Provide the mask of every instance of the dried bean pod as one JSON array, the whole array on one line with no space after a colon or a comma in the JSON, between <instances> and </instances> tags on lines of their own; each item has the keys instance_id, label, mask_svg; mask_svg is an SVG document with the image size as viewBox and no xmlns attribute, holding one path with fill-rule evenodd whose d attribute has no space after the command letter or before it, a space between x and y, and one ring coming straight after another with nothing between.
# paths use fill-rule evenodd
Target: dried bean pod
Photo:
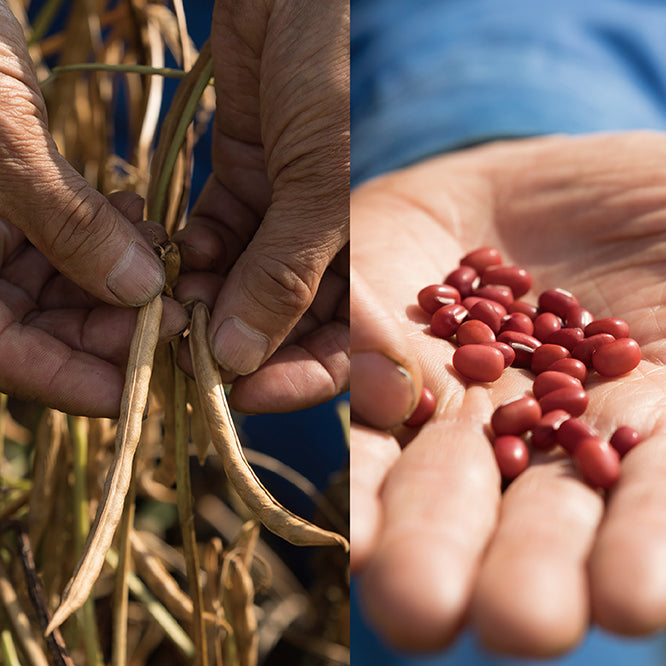
<instances>
[{"instance_id":1,"label":"dried bean pod","mask_svg":"<svg viewBox=\"0 0 666 666\"><path fill-rule=\"evenodd\" d=\"M214 447L220 456L230 483L245 504L269 530L296 545L341 545L346 551L350 548L347 540L337 533L322 529L294 514L275 500L258 478L245 458L227 403L217 364L213 358L207 340L208 312L204 303L197 303L193 308L190 338L190 348L195 376L199 390L202 406L207 416Z\"/></svg>"}]
</instances>

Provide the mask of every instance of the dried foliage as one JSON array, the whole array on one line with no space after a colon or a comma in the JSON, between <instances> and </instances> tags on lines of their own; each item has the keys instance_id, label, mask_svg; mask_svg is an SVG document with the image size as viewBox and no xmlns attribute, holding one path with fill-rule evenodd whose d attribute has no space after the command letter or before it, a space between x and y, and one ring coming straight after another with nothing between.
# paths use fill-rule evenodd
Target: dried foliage
<instances>
[{"instance_id":1,"label":"dried foliage","mask_svg":"<svg viewBox=\"0 0 666 666\"><path fill-rule=\"evenodd\" d=\"M159 298L141 309L129 358L120 421L72 417L38 405L8 404L5 395L0 400L0 664L203 664L250 666L275 663L318 664L349 663L347 548L348 501L345 475L324 499L311 484L278 461L243 452L204 333L208 315L198 305L189 342L197 373L194 381L184 375L175 362L178 343L156 345L162 303ZM183 224L189 200L194 145L209 123L215 106L210 53L205 43L198 52L187 30L186 14L180 0L168 5L161 1L46 0L35 13L27 0L8 1L24 29L48 107L50 129L63 155L100 191L133 190L146 198L148 217L163 224L169 236ZM277 502L256 475L247 459L279 472L320 503L320 527L301 518ZM318 578L309 590L281 559L260 524L297 545L333 545L317 553ZM157 248L168 270L167 294L178 278L178 249L168 241ZM198 469L215 475L215 486L193 495L190 475ZM182 79L171 101L165 99L165 76ZM120 114L128 136L120 152L114 127ZM177 68L164 67L169 58Z\"/></svg>"}]
</instances>

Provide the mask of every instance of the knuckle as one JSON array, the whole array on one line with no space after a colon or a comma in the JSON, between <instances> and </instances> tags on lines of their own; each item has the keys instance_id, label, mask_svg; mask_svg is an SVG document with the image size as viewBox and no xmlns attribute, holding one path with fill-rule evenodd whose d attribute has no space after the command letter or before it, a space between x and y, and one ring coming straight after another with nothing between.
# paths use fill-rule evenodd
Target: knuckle
<instances>
[{"instance_id":1,"label":"knuckle","mask_svg":"<svg viewBox=\"0 0 666 666\"><path fill-rule=\"evenodd\" d=\"M291 315L304 312L310 305L316 293L320 278L317 272L304 262L300 262L296 265L287 262L280 257L265 255L252 264L255 268L250 279L242 281L246 291L250 299L258 303L261 307L278 315Z\"/></svg>"}]
</instances>

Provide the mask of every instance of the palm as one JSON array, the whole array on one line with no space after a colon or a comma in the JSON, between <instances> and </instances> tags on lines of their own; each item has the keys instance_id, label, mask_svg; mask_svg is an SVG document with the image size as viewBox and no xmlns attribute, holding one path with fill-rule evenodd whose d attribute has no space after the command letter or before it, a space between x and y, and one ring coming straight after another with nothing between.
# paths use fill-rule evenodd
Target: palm
<instances>
[{"instance_id":1,"label":"palm","mask_svg":"<svg viewBox=\"0 0 666 666\"><path fill-rule=\"evenodd\" d=\"M663 625L666 618L666 581L661 573L666 537L661 478L666 442L663 434L666 347L663 342L663 277L666 254L666 183L660 176L666 155L663 138L638 135L569 140L556 138L501 145L444 158L377 181L358 191L353 201L353 265L403 327L423 368L424 382L438 397L438 412L399 455L392 455L381 491L382 520L362 582L370 616L394 642L408 647L435 648L451 640L467 611L483 640L495 648L516 652L547 654L570 648L584 632L590 617L616 632L642 633ZM646 440L623 461L622 479L607 501L581 482L573 464L558 452L534 458L532 466L501 495L499 477L484 429L495 405L531 389L530 376L512 368L490 387L463 382L451 367L452 345L428 335L426 319L415 305L419 288L440 281L467 251L484 244L498 247L508 261L527 267L534 280L534 293L556 286L570 289L595 316L623 316L642 347L644 359L637 370L621 380L589 380L590 405L584 418L607 437L620 423L636 427ZM362 451L385 445L384 437L359 429ZM367 457L355 456L362 466Z\"/></svg>"}]
</instances>

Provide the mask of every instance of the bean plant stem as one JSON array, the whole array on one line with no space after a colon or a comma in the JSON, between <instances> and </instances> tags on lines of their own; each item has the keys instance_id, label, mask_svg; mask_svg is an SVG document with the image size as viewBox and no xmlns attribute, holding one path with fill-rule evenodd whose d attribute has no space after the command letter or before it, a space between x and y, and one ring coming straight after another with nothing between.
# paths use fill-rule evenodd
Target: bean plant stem
<instances>
[{"instance_id":1,"label":"bean plant stem","mask_svg":"<svg viewBox=\"0 0 666 666\"><path fill-rule=\"evenodd\" d=\"M62 65L53 67L49 76L40 83L40 87L43 88L54 80L59 75L73 72L92 71L101 71L117 73L132 73L151 76L154 75L169 78L182 78L188 73L180 69L164 67L160 68L147 65L101 63L92 62L88 63L75 63L67 65Z\"/></svg>"},{"instance_id":2,"label":"bean plant stem","mask_svg":"<svg viewBox=\"0 0 666 666\"><path fill-rule=\"evenodd\" d=\"M83 551L90 525L86 478L88 463L87 452L88 448L87 425L87 419L83 417L71 416L69 420L70 433L72 438L74 483L73 491L74 509L74 545L78 557ZM83 629L83 638L88 664L98 666L103 665L95 612L94 600L91 595L83 605L79 614L79 618Z\"/></svg>"},{"instance_id":3,"label":"bean plant stem","mask_svg":"<svg viewBox=\"0 0 666 666\"><path fill-rule=\"evenodd\" d=\"M194 525L191 483L189 467L189 450L188 421L186 395L186 377L176 363L177 353L177 342L172 347L172 362L174 370L174 399L177 497L178 511L189 585L189 589L193 604L193 612L192 623L197 655L195 663L199 666L207 666L208 660L206 634L203 616L204 612L203 594L200 583L199 563Z\"/></svg>"},{"instance_id":4,"label":"bean plant stem","mask_svg":"<svg viewBox=\"0 0 666 666\"><path fill-rule=\"evenodd\" d=\"M20 662L12 636L11 631L7 628L5 628L0 631L0 652L2 659L2 663L8 666L21 666ZM3 624L6 624L5 619L1 617Z\"/></svg>"}]
</instances>

